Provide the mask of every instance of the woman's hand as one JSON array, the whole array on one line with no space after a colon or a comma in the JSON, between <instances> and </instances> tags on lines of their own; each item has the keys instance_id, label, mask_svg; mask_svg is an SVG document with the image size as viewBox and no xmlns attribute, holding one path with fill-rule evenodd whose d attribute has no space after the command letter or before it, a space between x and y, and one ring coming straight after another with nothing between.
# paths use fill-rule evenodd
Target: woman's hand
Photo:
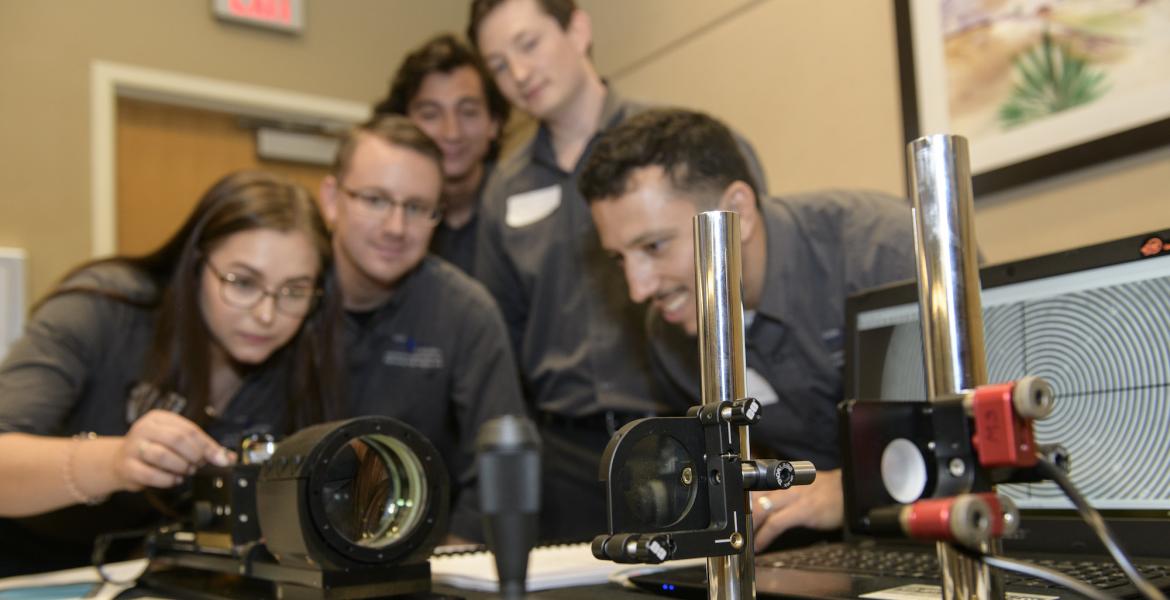
<instances>
[{"instance_id":1,"label":"woman's hand","mask_svg":"<svg viewBox=\"0 0 1170 600\"><path fill-rule=\"evenodd\" d=\"M818 472L814 482L806 486L795 486L785 490L751 493L755 551L759 552L766 548L785 531L794 527L805 527L822 530L829 530L842 527L844 513L841 471L837 469Z\"/></svg>"},{"instance_id":2,"label":"woman's hand","mask_svg":"<svg viewBox=\"0 0 1170 600\"><path fill-rule=\"evenodd\" d=\"M175 486L202 465L209 463L219 466L227 466L235 461L235 454L221 446L195 423L176 413L157 409L149 412L134 422L127 434L122 438L120 447L114 458L113 470L123 489L137 492L145 487L166 488Z\"/></svg>"}]
</instances>

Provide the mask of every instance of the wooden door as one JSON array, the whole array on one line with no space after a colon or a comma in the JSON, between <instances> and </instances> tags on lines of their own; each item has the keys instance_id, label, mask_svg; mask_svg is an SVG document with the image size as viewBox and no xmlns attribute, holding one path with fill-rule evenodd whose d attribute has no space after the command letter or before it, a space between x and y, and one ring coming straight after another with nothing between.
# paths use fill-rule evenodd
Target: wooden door
<instances>
[{"instance_id":1,"label":"wooden door","mask_svg":"<svg viewBox=\"0 0 1170 600\"><path fill-rule=\"evenodd\" d=\"M121 97L117 100L116 157L117 253L122 254L140 254L152 251L175 232L203 194L217 179L232 171L247 168L261 168L284 175L308 188L316 196L321 179L328 174L328 167L287 162L262 160L256 154L254 130L241 126L239 116Z\"/></svg>"}]
</instances>

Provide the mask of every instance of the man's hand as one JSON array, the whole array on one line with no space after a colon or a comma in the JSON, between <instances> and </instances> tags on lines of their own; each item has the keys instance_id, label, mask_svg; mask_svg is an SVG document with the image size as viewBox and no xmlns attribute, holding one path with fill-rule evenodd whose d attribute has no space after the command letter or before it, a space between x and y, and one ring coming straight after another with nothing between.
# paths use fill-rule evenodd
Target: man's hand
<instances>
[{"instance_id":1,"label":"man's hand","mask_svg":"<svg viewBox=\"0 0 1170 600\"><path fill-rule=\"evenodd\" d=\"M784 532L795 527L805 527L822 530L829 530L841 527L843 520L843 497L840 469L817 472L815 482L806 486L795 486L788 489L752 493L752 511L754 527L754 547L757 552L762 551Z\"/></svg>"}]
</instances>

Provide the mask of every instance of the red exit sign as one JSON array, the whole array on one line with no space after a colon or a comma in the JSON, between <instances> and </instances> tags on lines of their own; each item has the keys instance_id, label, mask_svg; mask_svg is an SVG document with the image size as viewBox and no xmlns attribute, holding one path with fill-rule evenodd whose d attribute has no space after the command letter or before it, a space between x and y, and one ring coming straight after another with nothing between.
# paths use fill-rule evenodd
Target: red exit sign
<instances>
[{"instance_id":1,"label":"red exit sign","mask_svg":"<svg viewBox=\"0 0 1170 600\"><path fill-rule=\"evenodd\" d=\"M212 0L212 9L215 16L223 20L276 29L289 32L300 32L304 26L304 0Z\"/></svg>"}]
</instances>

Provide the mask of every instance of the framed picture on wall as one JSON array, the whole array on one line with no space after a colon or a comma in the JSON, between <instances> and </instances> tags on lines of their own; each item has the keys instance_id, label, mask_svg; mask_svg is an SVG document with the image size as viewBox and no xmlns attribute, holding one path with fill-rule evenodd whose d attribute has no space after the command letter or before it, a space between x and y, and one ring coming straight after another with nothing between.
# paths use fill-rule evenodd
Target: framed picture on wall
<instances>
[{"instance_id":1,"label":"framed picture on wall","mask_svg":"<svg viewBox=\"0 0 1170 600\"><path fill-rule=\"evenodd\" d=\"M907 141L932 133L954 133L968 138L976 197L1083 167L1170 144L1170 0L895 0L904 132Z\"/></svg>"}]
</instances>

